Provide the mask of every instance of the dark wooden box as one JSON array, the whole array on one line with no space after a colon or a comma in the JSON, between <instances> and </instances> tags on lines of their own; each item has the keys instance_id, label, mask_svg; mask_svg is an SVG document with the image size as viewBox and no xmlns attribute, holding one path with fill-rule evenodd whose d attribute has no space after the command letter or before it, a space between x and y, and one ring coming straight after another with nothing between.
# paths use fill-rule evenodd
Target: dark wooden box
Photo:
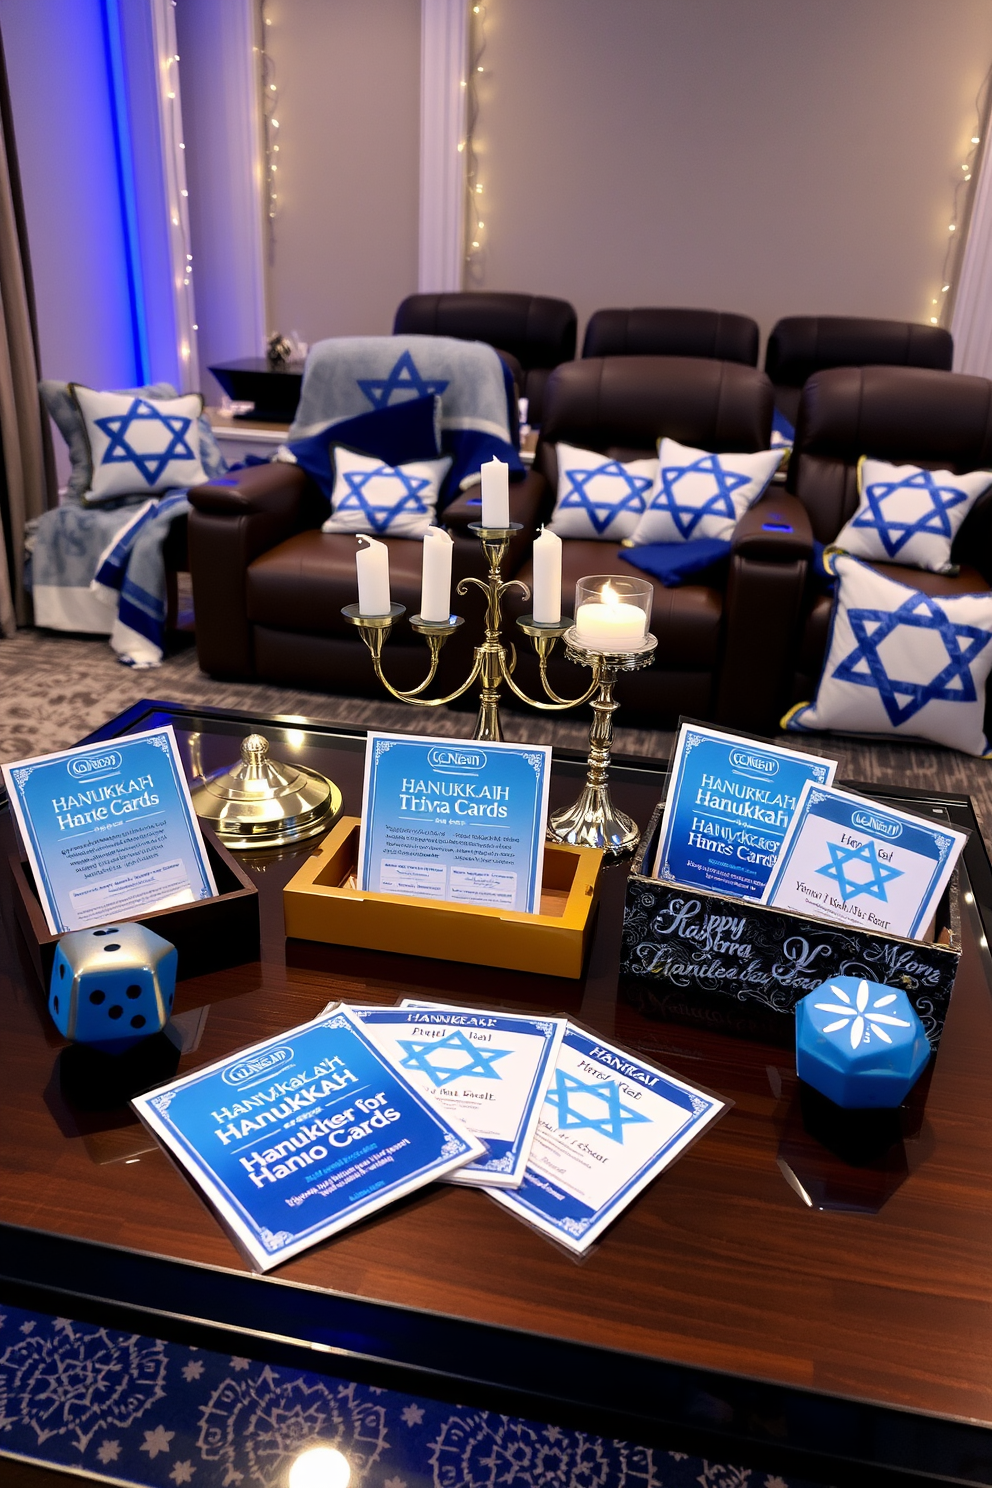
<instances>
[{"instance_id":1,"label":"dark wooden box","mask_svg":"<svg viewBox=\"0 0 992 1488\"><path fill-rule=\"evenodd\" d=\"M250 878L205 822L199 822L219 892L217 896L190 904L153 911L133 918L177 946L179 981L259 959L260 933L258 891ZM56 945L60 937L49 930L37 893L30 866L22 853L16 851L10 858L14 910L42 987L48 988Z\"/></svg>"},{"instance_id":2,"label":"dark wooden box","mask_svg":"<svg viewBox=\"0 0 992 1488\"><path fill-rule=\"evenodd\" d=\"M735 897L681 887L650 878L664 804L659 804L640 843L627 884L620 967L620 995L649 1018L689 1023L784 1046L793 1046L795 1003L831 976L854 975L904 989L913 1003L934 1049L938 1046L960 958L959 876L956 871L937 910L934 944L883 936L788 910L767 907Z\"/></svg>"}]
</instances>

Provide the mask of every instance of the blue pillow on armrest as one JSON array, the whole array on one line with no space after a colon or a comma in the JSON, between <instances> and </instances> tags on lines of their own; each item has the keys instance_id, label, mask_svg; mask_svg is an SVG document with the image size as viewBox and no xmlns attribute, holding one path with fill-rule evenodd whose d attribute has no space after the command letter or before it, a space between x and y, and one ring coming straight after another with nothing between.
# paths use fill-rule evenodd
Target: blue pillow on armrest
<instances>
[{"instance_id":1,"label":"blue pillow on armrest","mask_svg":"<svg viewBox=\"0 0 992 1488\"><path fill-rule=\"evenodd\" d=\"M297 464L314 480L330 504L334 485L334 475L330 452L333 445L343 445L395 467L409 462L435 459L440 455L439 426L439 398L434 395L425 395L330 424L318 433L289 443L288 448Z\"/></svg>"},{"instance_id":2,"label":"blue pillow on armrest","mask_svg":"<svg viewBox=\"0 0 992 1488\"><path fill-rule=\"evenodd\" d=\"M731 541L715 538L701 538L680 542L661 542L620 549L618 555L627 562L658 579L667 587L679 587L685 578L708 568L730 553Z\"/></svg>"}]
</instances>

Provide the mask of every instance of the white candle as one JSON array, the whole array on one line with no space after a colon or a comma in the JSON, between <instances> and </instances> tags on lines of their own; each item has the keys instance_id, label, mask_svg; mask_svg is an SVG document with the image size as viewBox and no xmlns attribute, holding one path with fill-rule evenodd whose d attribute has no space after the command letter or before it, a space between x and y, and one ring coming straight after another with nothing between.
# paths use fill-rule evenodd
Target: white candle
<instances>
[{"instance_id":1,"label":"white candle","mask_svg":"<svg viewBox=\"0 0 992 1488\"><path fill-rule=\"evenodd\" d=\"M384 543L361 535L359 541L368 545L359 549L356 556L359 599L359 613L364 616L379 616L388 615L391 609L388 551Z\"/></svg>"},{"instance_id":2,"label":"white candle","mask_svg":"<svg viewBox=\"0 0 992 1488\"><path fill-rule=\"evenodd\" d=\"M481 465L482 485L482 527L506 529L509 525L508 465L496 459Z\"/></svg>"},{"instance_id":3,"label":"white candle","mask_svg":"<svg viewBox=\"0 0 992 1488\"><path fill-rule=\"evenodd\" d=\"M433 622L448 621L450 613L450 593L452 564L453 540L447 531L441 527L431 526L426 531L423 543L422 590L420 612L422 619Z\"/></svg>"},{"instance_id":4,"label":"white candle","mask_svg":"<svg viewBox=\"0 0 992 1488\"><path fill-rule=\"evenodd\" d=\"M562 543L558 536L547 528L543 528L533 545L533 617L536 622L557 624L561 617Z\"/></svg>"},{"instance_id":5,"label":"white candle","mask_svg":"<svg viewBox=\"0 0 992 1488\"><path fill-rule=\"evenodd\" d=\"M636 605L623 602L608 583L601 592L601 600L580 605L576 614L576 630L579 641L590 650L609 652L626 652L640 649L644 642L646 630L646 616L644 610Z\"/></svg>"}]
</instances>

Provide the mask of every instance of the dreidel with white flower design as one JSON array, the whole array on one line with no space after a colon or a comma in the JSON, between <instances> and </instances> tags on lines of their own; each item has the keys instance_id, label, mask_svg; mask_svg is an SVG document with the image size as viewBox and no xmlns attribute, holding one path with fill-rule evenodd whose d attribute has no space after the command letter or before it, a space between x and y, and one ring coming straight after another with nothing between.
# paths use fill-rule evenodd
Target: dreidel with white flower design
<instances>
[{"instance_id":1,"label":"dreidel with white flower design","mask_svg":"<svg viewBox=\"0 0 992 1488\"><path fill-rule=\"evenodd\" d=\"M929 1062L930 1048L923 1026L905 991L857 977L839 976L824 982L796 1005L796 1060L798 1077L844 1109L882 1109L900 1106Z\"/></svg>"},{"instance_id":2,"label":"dreidel with white flower design","mask_svg":"<svg viewBox=\"0 0 992 1488\"><path fill-rule=\"evenodd\" d=\"M60 938L54 959L49 992L49 1011L62 1034L71 1040L110 1053L121 1053L133 1044L163 1029L170 1015L174 997L178 956L176 947L139 922L120 922L114 926L70 932Z\"/></svg>"}]
</instances>

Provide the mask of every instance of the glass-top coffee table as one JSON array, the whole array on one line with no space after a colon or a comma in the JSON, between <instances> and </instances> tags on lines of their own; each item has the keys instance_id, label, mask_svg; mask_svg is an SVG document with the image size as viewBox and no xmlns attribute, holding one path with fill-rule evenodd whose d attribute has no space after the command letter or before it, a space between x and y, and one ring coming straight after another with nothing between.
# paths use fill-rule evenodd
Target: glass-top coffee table
<instances>
[{"instance_id":1,"label":"glass-top coffee table","mask_svg":"<svg viewBox=\"0 0 992 1488\"><path fill-rule=\"evenodd\" d=\"M329 1354L336 1374L666 1447L762 1464L829 1482L895 1482L912 1470L944 1481L992 1483L992 971L986 939L992 922L992 873L968 798L885 790L885 798L931 802L971 833L962 876L962 959L938 1060L918 1121L887 1148L847 1161L811 1136L803 1122L791 1053L704 1030L647 1020L617 997L617 973L626 865L607 867L586 970L578 981L284 939L281 890L313 846L239 855L260 893L261 959L179 983L176 1010L186 1036L185 1071L312 1018L334 998L390 1003L407 994L563 1012L734 1101L732 1111L638 1199L580 1265L476 1191L435 1185L260 1278L253 1275L201 1200L127 1111L82 1115L65 1104L53 1072L60 1044L4 888L0 987L0 1298L168 1338L318 1368ZM269 738L273 756L312 765L338 782L347 814L360 814L364 730L150 702L137 705L91 738L173 723L188 767L208 772L235 761L242 736L256 728ZM627 759L613 770L616 802L643 826L665 788L665 762ZM567 804L585 774L582 757L556 751L551 806ZM2 812L6 857L14 845L8 810Z\"/></svg>"}]
</instances>

